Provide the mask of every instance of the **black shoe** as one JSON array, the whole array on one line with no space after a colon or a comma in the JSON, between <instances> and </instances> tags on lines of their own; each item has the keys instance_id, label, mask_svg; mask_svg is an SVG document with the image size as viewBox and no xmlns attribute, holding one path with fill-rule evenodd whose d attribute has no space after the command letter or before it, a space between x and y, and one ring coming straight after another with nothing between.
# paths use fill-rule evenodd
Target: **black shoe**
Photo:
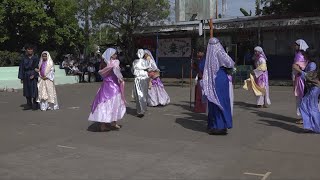
<instances>
[{"instance_id":1,"label":"black shoe","mask_svg":"<svg viewBox=\"0 0 320 180\"><path fill-rule=\"evenodd\" d=\"M31 105L27 105L22 109L25 110L31 110L32 108L32 106Z\"/></svg>"},{"instance_id":2,"label":"black shoe","mask_svg":"<svg viewBox=\"0 0 320 180\"><path fill-rule=\"evenodd\" d=\"M32 109L34 111L38 110L38 105L37 104L33 104Z\"/></svg>"},{"instance_id":3,"label":"black shoe","mask_svg":"<svg viewBox=\"0 0 320 180\"><path fill-rule=\"evenodd\" d=\"M213 135L227 135L227 129L210 129L209 131L208 129L208 134Z\"/></svg>"},{"instance_id":4,"label":"black shoe","mask_svg":"<svg viewBox=\"0 0 320 180\"><path fill-rule=\"evenodd\" d=\"M139 114L136 116L140 118L144 117L144 114Z\"/></svg>"}]
</instances>

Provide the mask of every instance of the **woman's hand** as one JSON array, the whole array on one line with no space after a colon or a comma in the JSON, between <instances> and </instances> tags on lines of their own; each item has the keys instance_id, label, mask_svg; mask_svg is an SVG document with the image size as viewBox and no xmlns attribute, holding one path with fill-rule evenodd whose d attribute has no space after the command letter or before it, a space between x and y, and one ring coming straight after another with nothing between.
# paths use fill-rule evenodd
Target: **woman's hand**
<instances>
[{"instance_id":1,"label":"woman's hand","mask_svg":"<svg viewBox=\"0 0 320 180\"><path fill-rule=\"evenodd\" d=\"M292 67L292 69L296 70L297 72L301 73L302 71L300 67L301 66L296 65L298 64L293 64Z\"/></svg>"},{"instance_id":2,"label":"woman's hand","mask_svg":"<svg viewBox=\"0 0 320 180\"><path fill-rule=\"evenodd\" d=\"M37 68L35 68L36 73L37 72L39 72L41 71Z\"/></svg>"}]
</instances>

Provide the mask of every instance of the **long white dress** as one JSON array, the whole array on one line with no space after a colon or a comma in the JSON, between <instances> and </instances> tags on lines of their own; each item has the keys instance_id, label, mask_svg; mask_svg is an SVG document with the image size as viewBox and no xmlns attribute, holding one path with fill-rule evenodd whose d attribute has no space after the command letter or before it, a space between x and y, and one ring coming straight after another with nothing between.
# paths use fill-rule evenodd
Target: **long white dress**
<instances>
[{"instance_id":1,"label":"long white dress","mask_svg":"<svg viewBox=\"0 0 320 180\"><path fill-rule=\"evenodd\" d=\"M165 92L164 86L161 80L160 81L160 77L155 77L157 78L152 79L152 85L150 89L148 91L148 106L156 106L160 105L164 106L169 104L170 102L170 98L166 91ZM151 57L149 60L150 61L151 71L159 71L159 70L155 62Z\"/></svg>"},{"instance_id":2,"label":"long white dress","mask_svg":"<svg viewBox=\"0 0 320 180\"><path fill-rule=\"evenodd\" d=\"M55 110L59 109L56 90L54 81L55 77L55 71L54 64L49 53L49 52L44 51L42 54L46 53L47 55L47 61L43 61L41 57L39 65L40 74L39 72L38 89L38 97L37 101L40 105L40 109L43 111L50 110ZM42 77L46 77L48 79L42 79Z\"/></svg>"}]
</instances>

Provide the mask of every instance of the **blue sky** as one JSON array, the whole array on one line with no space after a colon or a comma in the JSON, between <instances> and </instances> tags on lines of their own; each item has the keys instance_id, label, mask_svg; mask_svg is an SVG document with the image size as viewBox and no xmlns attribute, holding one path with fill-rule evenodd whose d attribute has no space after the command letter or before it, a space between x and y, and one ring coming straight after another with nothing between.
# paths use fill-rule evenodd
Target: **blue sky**
<instances>
[{"instance_id":1,"label":"blue sky","mask_svg":"<svg viewBox=\"0 0 320 180\"><path fill-rule=\"evenodd\" d=\"M239 9L242 8L243 8L249 12L251 10L254 15L255 11L255 0L227 0L227 15L228 17L239 16L243 16ZM170 17L171 19L173 18L174 20L174 10L175 0L170 0L171 7L171 11L172 13ZM219 10L218 10L221 14L221 4L222 0L218 0L219 2Z\"/></svg>"},{"instance_id":2,"label":"blue sky","mask_svg":"<svg viewBox=\"0 0 320 180\"><path fill-rule=\"evenodd\" d=\"M243 8L249 12L251 10L254 15L255 11L255 0L227 0L228 9L227 10L227 15L232 16L243 16L239 9L242 8Z\"/></svg>"}]
</instances>

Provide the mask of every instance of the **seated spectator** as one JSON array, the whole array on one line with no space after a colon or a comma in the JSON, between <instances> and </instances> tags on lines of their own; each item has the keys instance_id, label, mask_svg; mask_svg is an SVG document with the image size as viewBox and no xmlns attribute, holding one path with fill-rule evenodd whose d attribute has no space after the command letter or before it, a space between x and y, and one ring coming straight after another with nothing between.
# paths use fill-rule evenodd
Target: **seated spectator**
<instances>
[{"instance_id":1,"label":"seated spectator","mask_svg":"<svg viewBox=\"0 0 320 180\"><path fill-rule=\"evenodd\" d=\"M95 76L95 73L96 71L94 66L93 63L89 63L89 66L87 67L88 75L88 82L91 82L91 77Z\"/></svg>"},{"instance_id":2,"label":"seated spectator","mask_svg":"<svg viewBox=\"0 0 320 180\"><path fill-rule=\"evenodd\" d=\"M62 63L62 67L65 71L66 75L69 75L71 73L71 69L68 62L68 57L64 57L64 59Z\"/></svg>"},{"instance_id":3,"label":"seated spectator","mask_svg":"<svg viewBox=\"0 0 320 180\"><path fill-rule=\"evenodd\" d=\"M78 75L79 77L79 81L80 83L83 82L83 74L85 74L81 71L80 71L78 63L75 63L73 67L72 68L72 72L74 75Z\"/></svg>"}]
</instances>

